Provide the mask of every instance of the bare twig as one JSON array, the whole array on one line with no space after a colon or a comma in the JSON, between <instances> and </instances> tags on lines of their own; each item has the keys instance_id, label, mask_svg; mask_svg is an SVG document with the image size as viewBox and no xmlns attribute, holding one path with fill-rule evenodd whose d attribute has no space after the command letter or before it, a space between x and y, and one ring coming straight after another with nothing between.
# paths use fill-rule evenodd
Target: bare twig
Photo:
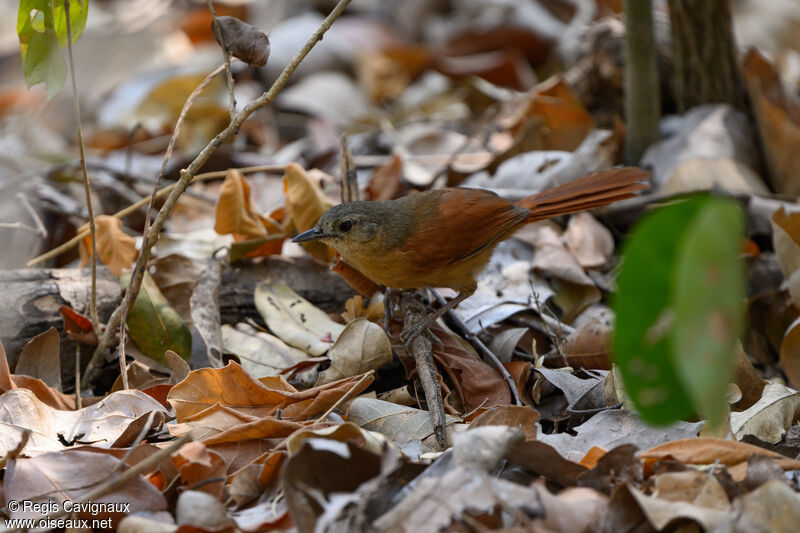
<instances>
[{"instance_id":1,"label":"bare twig","mask_svg":"<svg viewBox=\"0 0 800 533\"><path fill-rule=\"evenodd\" d=\"M41 232L36 228L27 225L20 222L0 222L0 228L11 229L17 229L36 234L41 236Z\"/></svg>"},{"instance_id":2,"label":"bare twig","mask_svg":"<svg viewBox=\"0 0 800 533\"><path fill-rule=\"evenodd\" d=\"M359 200L359 192L357 180L357 176L346 134L342 134L340 141L341 175L342 197L342 202L351 202Z\"/></svg>"},{"instance_id":3,"label":"bare twig","mask_svg":"<svg viewBox=\"0 0 800 533\"><path fill-rule=\"evenodd\" d=\"M422 334L413 339L406 348L414 359L418 375L420 379L433 426L437 442L442 450L446 448L446 421L443 400L435 366L433 361L432 344L427 334ZM418 298L416 291L403 291L401 298L401 307L404 318L404 329L408 330L426 319L426 308Z\"/></svg>"},{"instance_id":4,"label":"bare twig","mask_svg":"<svg viewBox=\"0 0 800 533\"><path fill-rule=\"evenodd\" d=\"M149 246L150 215L155 205L155 200L169 160L172 154L176 140L180 134L181 128L189 110L197 98L213 79L217 75L221 72L224 66L220 66L208 75L191 93L184 104L178 118L163 159L160 171L156 179L153 192L150 196L149 204L146 212L143 233L142 250ZM127 314L132 300L134 296L133 292L134 280L137 276L137 272L141 274L147 262L142 260L141 253L136 262L127 291L122 302L122 323ZM125 360L125 350L126 334L124 323L120 330L120 336L118 354L118 358L122 380L123 389L128 390L128 379ZM87 374L93 371L92 363L94 356L86 370Z\"/></svg>"},{"instance_id":5,"label":"bare twig","mask_svg":"<svg viewBox=\"0 0 800 533\"><path fill-rule=\"evenodd\" d=\"M77 136L84 187L88 212L88 221L91 238L91 292L89 304L89 311L95 335L100 335L100 326L96 303L96 267L97 261L95 225L89 178L85 154L78 96L74 65L72 46L72 38L69 0L64 0L64 6L66 22L67 44L70 74L73 96L73 102L77 131Z\"/></svg>"},{"instance_id":6,"label":"bare twig","mask_svg":"<svg viewBox=\"0 0 800 533\"><path fill-rule=\"evenodd\" d=\"M224 60L224 67L226 72L229 95L229 109L231 120L234 120L235 116L236 103L234 91L234 85L231 68L231 56L220 25L212 0L208 0L208 5L213 18L212 23L212 30L215 35L218 35L220 46L223 52Z\"/></svg>"},{"instance_id":7,"label":"bare twig","mask_svg":"<svg viewBox=\"0 0 800 533\"><path fill-rule=\"evenodd\" d=\"M80 381L80 374L81 376L80 368L80 343L76 343L75 364L75 399L76 409L82 409L82 401Z\"/></svg>"},{"instance_id":8,"label":"bare twig","mask_svg":"<svg viewBox=\"0 0 800 533\"><path fill-rule=\"evenodd\" d=\"M36 211L33 207L25 194L19 191L16 196L20 201L32 219L42 239L47 239L48 233L41 219Z\"/></svg>"},{"instance_id":9,"label":"bare twig","mask_svg":"<svg viewBox=\"0 0 800 533\"><path fill-rule=\"evenodd\" d=\"M206 145L187 168L181 171L180 178L171 191L151 226L143 236L147 246L143 246L140 253L141 264L147 264L152 247L155 243L166 220L183 192L201 167L220 146L238 132L243 122L255 111L270 104L305 57L339 17L352 0L340 0L331 12L322 22L303 47L283 70L270 89L244 107L231 121L228 126ZM91 382L115 336L117 328L123 320L123 306L119 306L112 314L82 380L85 387ZM133 274L129 292L137 294L143 278L143 269Z\"/></svg>"},{"instance_id":10,"label":"bare twig","mask_svg":"<svg viewBox=\"0 0 800 533\"><path fill-rule=\"evenodd\" d=\"M29 261L26 266L31 267L57 256L71 249L89 234L88 230L76 234L75 237L53 249ZM152 194L127 207L112 215L115 218L123 218L137 211L151 202ZM243 173L266 172L274 172L283 173L285 169L285 165L261 165L259 166L243 167L235 169ZM216 171L195 175L191 182L194 183L225 177L228 171ZM178 183L173 183L158 191L156 195L156 201L167 195Z\"/></svg>"},{"instance_id":11,"label":"bare twig","mask_svg":"<svg viewBox=\"0 0 800 533\"><path fill-rule=\"evenodd\" d=\"M358 389L364 381L373 376L375 372L374 370L370 370L363 375L350 389L331 406L328 410L315 421L316 425L325 421L330 414L338 407L351 398L354 393L354 391Z\"/></svg>"}]
</instances>

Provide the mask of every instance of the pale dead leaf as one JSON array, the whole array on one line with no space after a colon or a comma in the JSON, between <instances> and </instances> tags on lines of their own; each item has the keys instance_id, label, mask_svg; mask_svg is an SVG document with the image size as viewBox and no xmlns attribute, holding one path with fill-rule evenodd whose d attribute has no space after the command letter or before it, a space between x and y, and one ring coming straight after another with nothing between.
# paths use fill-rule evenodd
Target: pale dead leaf
<instances>
[{"instance_id":1,"label":"pale dead leaf","mask_svg":"<svg viewBox=\"0 0 800 533\"><path fill-rule=\"evenodd\" d=\"M800 393L781 384L771 383L764 387L761 399L745 411L731 413L730 418L731 430L739 441L747 435L754 435L763 441L775 444L781 440L800 412Z\"/></svg>"},{"instance_id":2,"label":"pale dead leaf","mask_svg":"<svg viewBox=\"0 0 800 533\"><path fill-rule=\"evenodd\" d=\"M316 385L321 385L343 378L361 374L370 370L376 370L382 366L391 363L392 359L391 344L383 328L365 319L361 318L348 323L328 352L331 363L329 368L319 374Z\"/></svg>"},{"instance_id":3,"label":"pale dead leaf","mask_svg":"<svg viewBox=\"0 0 800 533\"><path fill-rule=\"evenodd\" d=\"M570 218L563 236L567 248L575 258L580 266L586 268L598 267L608 262L614 251L614 241L611 232L601 224L589 213L577 213Z\"/></svg>"},{"instance_id":4,"label":"pale dead leaf","mask_svg":"<svg viewBox=\"0 0 800 533\"><path fill-rule=\"evenodd\" d=\"M255 289L255 306L271 331L288 344L315 356L325 353L346 327L332 321L327 314L298 295L283 280L275 280L270 283L262 282Z\"/></svg>"},{"instance_id":5,"label":"pale dead leaf","mask_svg":"<svg viewBox=\"0 0 800 533\"><path fill-rule=\"evenodd\" d=\"M222 326L222 339L224 351L237 355L242 366L247 372L255 377L276 376L283 370L309 358L307 353L292 347L285 343L281 339L262 331L257 331L254 327L240 322L235 328L227 324Z\"/></svg>"}]
</instances>

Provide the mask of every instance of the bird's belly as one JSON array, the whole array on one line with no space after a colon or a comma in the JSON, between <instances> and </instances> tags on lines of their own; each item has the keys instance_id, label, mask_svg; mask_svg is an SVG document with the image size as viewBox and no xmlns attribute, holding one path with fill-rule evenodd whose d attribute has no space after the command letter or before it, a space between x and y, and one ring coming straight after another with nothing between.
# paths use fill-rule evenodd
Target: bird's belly
<instances>
[{"instance_id":1,"label":"bird's belly","mask_svg":"<svg viewBox=\"0 0 800 533\"><path fill-rule=\"evenodd\" d=\"M398 251L382 254L376 254L367 258L355 257L343 255L344 259L351 265L373 281L388 287L398 289L413 289L427 287L447 287L457 291L470 293L474 291L476 284L476 277L486 266L491 257L493 246L473 256L436 268L432 268L422 260L417 260L412 254L404 253Z\"/></svg>"}]
</instances>

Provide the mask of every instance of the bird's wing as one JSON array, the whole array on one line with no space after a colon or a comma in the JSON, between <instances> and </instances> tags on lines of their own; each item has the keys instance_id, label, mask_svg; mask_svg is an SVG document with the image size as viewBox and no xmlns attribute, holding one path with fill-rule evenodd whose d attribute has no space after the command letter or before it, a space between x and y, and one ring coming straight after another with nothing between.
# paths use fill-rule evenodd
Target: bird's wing
<instances>
[{"instance_id":1,"label":"bird's wing","mask_svg":"<svg viewBox=\"0 0 800 533\"><path fill-rule=\"evenodd\" d=\"M438 202L421 206L416 211L416 232L402 244L402 251L409 256L412 264L420 269L427 271L450 265L476 254L525 221L530 212L527 208L516 206L507 200L489 191L479 189L453 188L442 191Z\"/></svg>"}]
</instances>

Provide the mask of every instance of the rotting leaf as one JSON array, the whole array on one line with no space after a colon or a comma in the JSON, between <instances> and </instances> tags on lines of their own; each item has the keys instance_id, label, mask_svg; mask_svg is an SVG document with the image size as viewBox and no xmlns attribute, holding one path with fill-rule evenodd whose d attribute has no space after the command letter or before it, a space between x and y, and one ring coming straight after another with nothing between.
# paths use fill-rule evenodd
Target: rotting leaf
<instances>
[{"instance_id":1,"label":"rotting leaf","mask_svg":"<svg viewBox=\"0 0 800 533\"><path fill-rule=\"evenodd\" d=\"M260 282L255 289L255 306L271 331L288 344L315 356L325 353L346 327L332 321L327 314L298 295L283 280L275 280L271 282Z\"/></svg>"},{"instance_id":2,"label":"rotting leaf","mask_svg":"<svg viewBox=\"0 0 800 533\"><path fill-rule=\"evenodd\" d=\"M169 365L164 355L167 350L171 350L179 354L184 360L188 361L191 355L191 334L188 328L177 313L168 303L147 271L143 278L140 291L128 314L126 322L131 337L139 348L149 357L161 364ZM121 280L124 288L128 283L128 275Z\"/></svg>"},{"instance_id":3,"label":"rotting leaf","mask_svg":"<svg viewBox=\"0 0 800 533\"><path fill-rule=\"evenodd\" d=\"M98 259L107 266L114 276L119 277L124 269L129 269L138 255L134 238L128 235L122 231L122 220L106 215L95 216L95 226L97 239L96 248ZM86 267L91 259L91 236L87 236L80 243L81 266ZM88 224L80 227L79 232L88 229Z\"/></svg>"}]
</instances>

